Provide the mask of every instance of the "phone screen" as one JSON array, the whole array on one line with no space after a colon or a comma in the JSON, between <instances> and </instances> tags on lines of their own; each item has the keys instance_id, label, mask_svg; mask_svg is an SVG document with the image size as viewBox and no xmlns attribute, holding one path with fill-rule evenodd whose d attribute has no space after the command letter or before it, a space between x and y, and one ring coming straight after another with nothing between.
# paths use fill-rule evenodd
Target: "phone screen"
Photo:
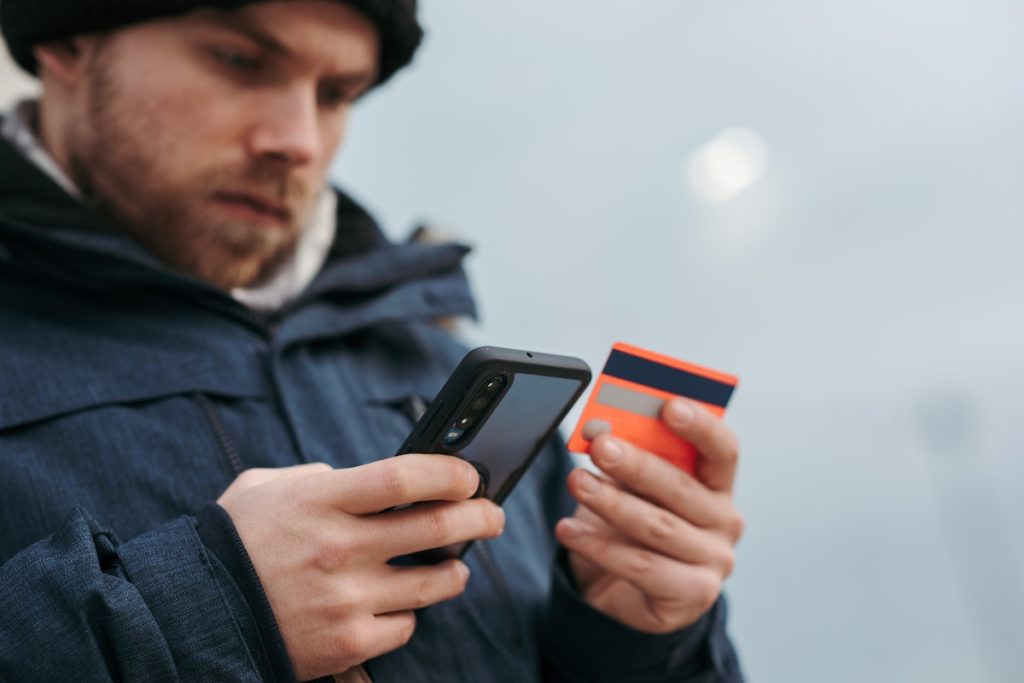
<instances>
[{"instance_id":1,"label":"phone screen","mask_svg":"<svg viewBox=\"0 0 1024 683\"><path fill-rule=\"evenodd\" d=\"M501 501L507 494L507 489L517 478L521 470L525 468L531 455L542 445L541 440L548 435L581 388L581 380L518 372L508 376L508 386L484 422L465 445L449 452L486 468L488 482L484 497Z\"/></svg>"}]
</instances>

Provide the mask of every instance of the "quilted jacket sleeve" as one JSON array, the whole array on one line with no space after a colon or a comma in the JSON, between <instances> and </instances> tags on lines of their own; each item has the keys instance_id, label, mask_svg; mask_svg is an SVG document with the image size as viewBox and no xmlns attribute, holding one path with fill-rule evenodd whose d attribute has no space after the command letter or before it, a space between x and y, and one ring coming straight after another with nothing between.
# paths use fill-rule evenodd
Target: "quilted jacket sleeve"
<instances>
[{"instance_id":1,"label":"quilted jacket sleeve","mask_svg":"<svg viewBox=\"0 0 1024 683\"><path fill-rule=\"evenodd\" d=\"M265 641L240 587L217 558L202 542L195 518L181 517L123 543L101 528L79 507L56 533L24 549L0 567L0 681L113 680L177 681L181 680L272 681L295 679L286 663L284 670Z\"/></svg>"}]
</instances>

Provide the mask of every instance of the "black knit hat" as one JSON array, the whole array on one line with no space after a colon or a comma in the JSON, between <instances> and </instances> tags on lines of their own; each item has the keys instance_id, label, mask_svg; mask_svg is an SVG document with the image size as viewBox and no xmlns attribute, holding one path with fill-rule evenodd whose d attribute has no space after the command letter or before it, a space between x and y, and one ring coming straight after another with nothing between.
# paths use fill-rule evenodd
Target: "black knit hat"
<instances>
[{"instance_id":1,"label":"black knit hat","mask_svg":"<svg viewBox=\"0 0 1024 683\"><path fill-rule=\"evenodd\" d=\"M66 38L80 34L104 31L128 24L184 13L204 6L229 11L257 0L0 0L0 28L14 61L31 74L35 74L37 66L32 53L33 46L41 42ZM340 0L363 13L377 28L381 45L379 84L385 81L398 70L410 62L423 36L416 17L416 0Z\"/></svg>"}]
</instances>

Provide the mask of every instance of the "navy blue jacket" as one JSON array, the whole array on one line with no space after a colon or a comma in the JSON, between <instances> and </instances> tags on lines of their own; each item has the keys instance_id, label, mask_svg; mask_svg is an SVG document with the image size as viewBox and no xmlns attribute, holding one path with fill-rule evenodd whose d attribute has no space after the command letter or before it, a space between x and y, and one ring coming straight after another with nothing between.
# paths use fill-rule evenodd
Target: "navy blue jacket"
<instances>
[{"instance_id":1,"label":"navy blue jacket","mask_svg":"<svg viewBox=\"0 0 1024 683\"><path fill-rule=\"evenodd\" d=\"M461 265L465 247L387 243L364 210L339 193L339 237L325 266L301 298L273 316L262 317L204 282L171 271L61 190L6 143L0 143L0 679L8 681L105 680L295 680L262 587L226 513L213 502L243 469L323 461L344 468L392 455L412 425L411 405L434 395L465 350L434 322L440 317L474 312ZM724 630L724 602L687 630L655 637L625 628L592 610L579 597L557 560L552 525L573 508L563 484L571 463L561 444L552 443L506 503L506 534L478 545L466 556L473 578L460 598L422 610L411 643L366 665L375 681L739 681L738 665Z\"/></svg>"}]
</instances>

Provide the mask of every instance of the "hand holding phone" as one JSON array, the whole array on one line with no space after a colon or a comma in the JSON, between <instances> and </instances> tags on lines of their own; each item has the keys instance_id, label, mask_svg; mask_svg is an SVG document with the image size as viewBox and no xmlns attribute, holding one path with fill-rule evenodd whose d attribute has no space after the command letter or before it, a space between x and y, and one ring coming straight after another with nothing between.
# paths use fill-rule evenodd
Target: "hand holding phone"
<instances>
[{"instance_id":1,"label":"hand holding phone","mask_svg":"<svg viewBox=\"0 0 1024 683\"><path fill-rule=\"evenodd\" d=\"M586 363L578 358L496 347L479 347L465 356L399 450L399 455L407 453L438 453L459 457L471 463L480 474L481 483L477 494L499 504L506 498L589 383L592 374ZM471 544L462 543L420 554L422 558L434 561L463 555Z\"/></svg>"}]
</instances>

